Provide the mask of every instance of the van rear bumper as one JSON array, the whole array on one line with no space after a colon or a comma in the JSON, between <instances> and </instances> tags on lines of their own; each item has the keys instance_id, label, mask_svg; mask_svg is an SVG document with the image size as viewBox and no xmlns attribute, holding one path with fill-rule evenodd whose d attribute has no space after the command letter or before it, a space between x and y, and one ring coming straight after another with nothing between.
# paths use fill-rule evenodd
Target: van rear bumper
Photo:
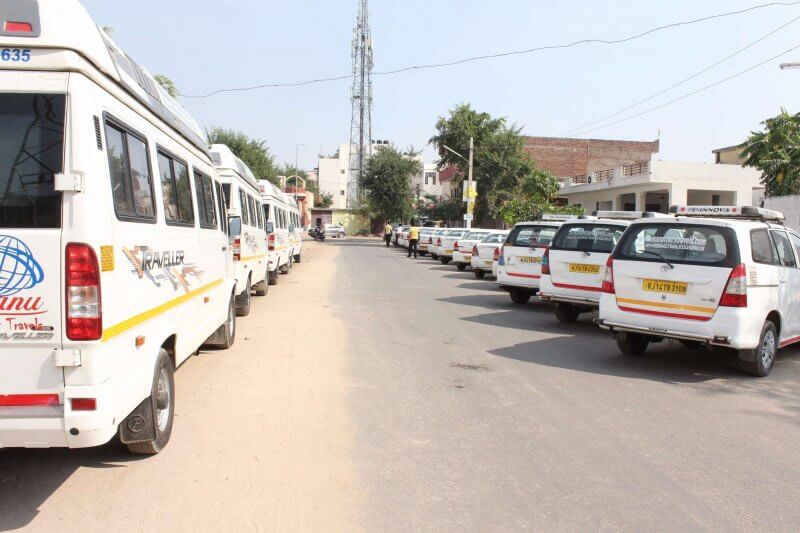
<instances>
[{"instance_id":1,"label":"van rear bumper","mask_svg":"<svg viewBox=\"0 0 800 533\"><path fill-rule=\"evenodd\" d=\"M68 386L65 390L65 405L46 407L16 407L0 408L0 448L48 448L55 447L82 448L102 445L110 441L117 433L118 424L122 421L115 419L111 406L113 398L108 383L100 386ZM97 402L97 411L72 411L69 406L71 398L95 398Z\"/></svg>"}]
</instances>

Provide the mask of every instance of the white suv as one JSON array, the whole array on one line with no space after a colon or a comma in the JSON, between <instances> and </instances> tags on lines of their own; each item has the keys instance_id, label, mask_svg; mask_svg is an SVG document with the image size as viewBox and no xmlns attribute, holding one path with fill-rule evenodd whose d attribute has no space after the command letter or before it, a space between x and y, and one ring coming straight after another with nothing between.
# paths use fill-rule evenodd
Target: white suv
<instances>
[{"instance_id":1,"label":"white suv","mask_svg":"<svg viewBox=\"0 0 800 533\"><path fill-rule=\"evenodd\" d=\"M783 214L755 207L678 206L671 208L677 218L641 220L633 223L623 236L606 264L598 324L613 333L622 352L629 355L644 353L649 343L671 338L693 347L716 345L737 350L745 371L756 376L765 376L771 371L778 348L800 341L800 235L782 225Z\"/></svg>"}]
</instances>

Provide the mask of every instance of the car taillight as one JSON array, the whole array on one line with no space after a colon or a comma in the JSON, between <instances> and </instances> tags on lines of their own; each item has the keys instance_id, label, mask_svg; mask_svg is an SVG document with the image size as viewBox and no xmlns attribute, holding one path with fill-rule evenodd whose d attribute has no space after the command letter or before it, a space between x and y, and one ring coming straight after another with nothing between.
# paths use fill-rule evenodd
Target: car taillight
<instances>
[{"instance_id":1,"label":"car taillight","mask_svg":"<svg viewBox=\"0 0 800 533\"><path fill-rule=\"evenodd\" d=\"M493 261L496 262L499 260L500 253L501 249L500 247L496 247L493 253Z\"/></svg>"},{"instance_id":2,"label":"car taillight","mask_svg":"<svg viewBox=\"0 0 800 533\"><path fill-rule=\"evenodd\" d=\"M276 241L274 232L268 235L268 250L270 251L274 251L275 249L275 243Z\"/></svg>"},{"instance_id":3,"label":"car taillight","mask_svg":"<svg viewBox=\"0 0 800 533\"><path fill-rule=\"evenodd\" d=\"M241 240L238 236L234 240L232 247L233 260L238 262L241 258Z\"/></svg>"},{"instance_id":4,"label":"car taillight","mask_svg":"<svg viewBox=\"0 0 800 533\"><path fill-rule=\"evenodd\" d=\"M453 250L455 251L459 251L459 245L458 241L456 241L453 246Z\"/></svg>"},{"instance_id":5,"label":"car taillight","mask_svg":"<svg viewBox=\"0 0 800 533\"><path fill-rule=\"evenodd\" d=\"M550 272L549 257L549 247L544 249L545 251L542 257L541 268L541 274L546 275L550 275L551 271Z\"/></svg>"},{"instance_id":6,"label":"car taillight","mask_svg":"<svg viewBox=\"0 0 800 533\"><path fill-rule=\"evenodd\" d=\"M720 300L720 306L733 307L747 307L747 273L745 264L739 264L733 269L731 273L725 289Z\"/></svg>"},{"instance_id":7,"label":"car taillight","mask_svg":"<svg viewBox=\"0 0 800 533\"><path fill-rule=\"evenodd\" d=\"M613 272L613 259L610 255L606 264L606 268L604 276L602 283L602 291L611 294L615 294L615 288Z\"/></svg>"},{"instance_id":8,"label":"car taillight","mask_svg":"<svg viewBox=\"0 0 800 533\"><path fill-rule=\"evenodd\" d=\"M472 255L476 255L475 256L479 255L478 245L474 245L472 249Z\"/></svg>"},{"instance_id":9,"label":"car taillight","mask_svg":"<svg viewBox=\"0 0 800 533\"><path fill-rule=\"evenodd\" d=\"M70 243L66 245L65 256L66 314L66 335L71 340L99 340L102 336L102 315L101 302L100 271L96 255L92 247L86 244L76 243Z\"/></svg>"},{"instance_id":10,"label":"car taillight","mask_svg":"<svg viewBox=\"0 0 800 533\"><path fill-rule=\"evenodd\" d=\"M442 244L441 238L437 238L437 241L436 246L441 246Z\"/></svg>"},{"instance_id":11,"label":"car taillight","mask_svg":"<svg viewBox=\"0 0 800 533\"><path fill-rule=\"evenodd\" d=\"M429 241L428 244L431 245L433 244L433 240L432 237L429 237Z\"/></svg>"}]
</instances>

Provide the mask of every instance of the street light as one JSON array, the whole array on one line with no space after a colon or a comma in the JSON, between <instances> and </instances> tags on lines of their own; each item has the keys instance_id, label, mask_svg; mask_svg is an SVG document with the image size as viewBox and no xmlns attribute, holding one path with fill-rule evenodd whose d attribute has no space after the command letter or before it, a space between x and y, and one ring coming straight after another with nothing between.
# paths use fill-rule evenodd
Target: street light
<instances>
[{"instance_id":1,"label":"street light","mask_svg":"<svg viewBox=\"0 0 800 533\"><path fill-rule=\"evenodd\" d=\"M470 142L469 157L467 158L462 155L451 148L443 144L441 146L468 163L468 174L467 197L467 212L470 213L470 206L473 201L471 193L473 180L473 165L474 143L474 138L470 136ZM465 221L466 228L471 228L472 219L468 217Z\"/></svg>"}]
</instances>

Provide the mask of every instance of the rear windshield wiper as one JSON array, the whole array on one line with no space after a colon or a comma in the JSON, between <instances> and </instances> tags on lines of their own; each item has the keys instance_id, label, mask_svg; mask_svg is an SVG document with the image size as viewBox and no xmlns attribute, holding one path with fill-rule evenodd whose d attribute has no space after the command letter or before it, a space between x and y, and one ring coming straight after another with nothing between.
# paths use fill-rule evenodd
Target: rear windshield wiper
<instances>
[{"instance_id":1,"label":"rear windshield wiper","mask_svg":"<svg viewBox=\"0 0 800 533\"><path fill-rule=\"evenodd\" d=\"M669 268L673 269L675 268L673 264L664 256L663 255L653 251L647 250L643 250L643 251L639 253L647 254L651 254L656 256L662 260Z\"/></svg>"}]
</instances>

